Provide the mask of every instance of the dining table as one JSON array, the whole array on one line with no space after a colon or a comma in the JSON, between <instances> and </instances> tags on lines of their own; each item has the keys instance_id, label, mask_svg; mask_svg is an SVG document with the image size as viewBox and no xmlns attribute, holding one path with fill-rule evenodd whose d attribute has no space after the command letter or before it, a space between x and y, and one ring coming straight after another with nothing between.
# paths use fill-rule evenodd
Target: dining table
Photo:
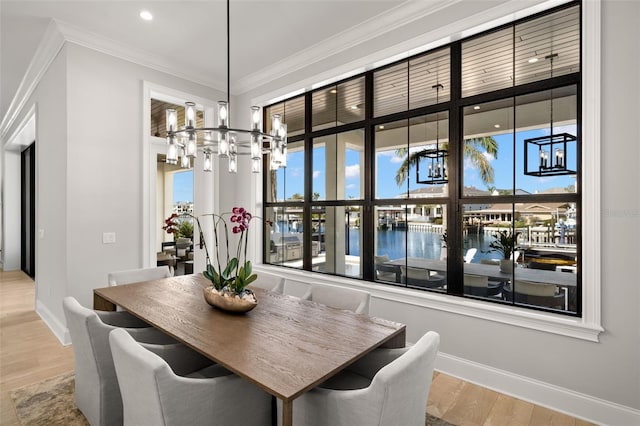
<instances>
[{"instance_id":1,"label":"dining table","mask_svg":"<svg viewBox=\"0 0 640 426\"><path fill-rule=\"evenodd\" d=\"M299 396L319 385L368 353L379 347L394 348L404 347L406 343L406 326L398 322L337 309L291 296L252 287L259 304L252 310L243 314L234 314L222 311L207 304L202 289L212 284L201 274L192 274L117 286L93 289L94 310L114 310L118 306L250 382L282 401L282 425L291 426L293 419L293 401Z\"/></svg>"}]
</instances>

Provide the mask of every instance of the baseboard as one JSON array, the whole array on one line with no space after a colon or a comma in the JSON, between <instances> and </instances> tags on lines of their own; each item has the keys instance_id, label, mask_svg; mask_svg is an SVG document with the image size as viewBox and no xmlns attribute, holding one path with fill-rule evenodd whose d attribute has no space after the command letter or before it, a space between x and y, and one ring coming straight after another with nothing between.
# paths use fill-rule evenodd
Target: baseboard
<instances>
[{"instance_id":1,"label":"baseboard","mask_svg":"<svg viewBox=\"0 0 640 426\"><path fill-rule=\"evenodd\" d=\"M58 320L45 305L38 300L36 300L36 307L35 311L58 339L63 346L71 345L71 340L69 332L67 327Z\"/></svg>"},{"instance_id":2,"label":"baseboard","mask_svg":"<svg viewBox=\"0 0 640 426\"><path fill-rule=\"evenodd\" d=\"M440 352L436 364L436 370L472 383L560 412L600 425L640 425L640 410L635 409L530 378L463 359Z\"/></svg>"}]
</instances>

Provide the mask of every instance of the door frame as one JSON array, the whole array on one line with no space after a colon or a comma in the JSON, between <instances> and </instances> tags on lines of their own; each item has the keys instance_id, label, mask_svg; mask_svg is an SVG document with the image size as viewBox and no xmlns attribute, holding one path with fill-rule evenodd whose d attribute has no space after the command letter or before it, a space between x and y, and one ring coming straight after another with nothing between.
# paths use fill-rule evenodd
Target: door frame
<instances>
[{"instance_id":1,"label":"door frame","mask_svg":"<svg viewBox=\"0 0 640 426\"><path fill-rule=\"evenodd\" d=\"M155 211L156 203L157 155L166 152L166 139L152 136L149 130L151 126L150 105L152 98L176 104L182 104L188 100L195 102L198 108L203 108L205 126L212 126L213 122L215 102L208 99L149 82L143 81L143 117L142 136L143 152L142 171L143 175L142 198L142 251L143 267L151 267L156 266L156 259L158 242L156 236L156 230L162 225L157 223ZM215 175L218 168L218 158L214 156L214 172L203 172L203 155L199 155L194 164L194 216L213 212L218 205L218 180ZM205 256L202 250L197 250L197 244L194 244L194 271L203 270L205 263Z\"/></svg>"}]
</instances>

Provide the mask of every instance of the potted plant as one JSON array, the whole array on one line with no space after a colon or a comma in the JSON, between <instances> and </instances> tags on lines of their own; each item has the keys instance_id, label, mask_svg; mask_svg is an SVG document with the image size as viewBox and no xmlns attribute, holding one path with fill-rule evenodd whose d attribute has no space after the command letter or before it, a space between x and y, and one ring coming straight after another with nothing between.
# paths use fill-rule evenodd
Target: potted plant
<instances>
[{"instance_id":1,"label":"potted plant","mask_svg":"<svg viewBox=\"0 0 640 426\"><path fill-rule=\"evenodd\" d=\"M502 258L500 261L500 271L507 273L513 273L513 259L511 259L514 250L517 243L518 236L520 235L520 232L513 233L509 230L502 230L504 231L499 231L493 234L494 241L489 244L491 251L496 251L502 253Z\"/></svg>"},{"instance_id":2,"label":"potted plant","mask_svg":"<svg viewBox=\"0 0 640 426\"><path fill-rule=\"evenodd\" d=\"M257 274L253 273L251 263L247 258L247 250L249 223L258 216L252 215L242 207L234 207L231 212L205 214L201 217L210 216L213 220L213 229L215 249L211 258L204 236L199 217L184 213L195 220L199 233L200 247L205 249L206 263L206 269L202 274L212 282L210 287L205 288L205 299L211 304L224 310L236 312L246 312L257 305L257 301L252 291L245 287L257 279ZM233 234L239 235L235 255L231 257L229 232L230 228ZM165 225L176 229L178 216L168 218ZM225 255L221 256L220 250L223 243ZM227 224L227 215L230 221L232 225ZM271 221L267 220L267 224L272 225Z\"/></svg>"}]
</instances>

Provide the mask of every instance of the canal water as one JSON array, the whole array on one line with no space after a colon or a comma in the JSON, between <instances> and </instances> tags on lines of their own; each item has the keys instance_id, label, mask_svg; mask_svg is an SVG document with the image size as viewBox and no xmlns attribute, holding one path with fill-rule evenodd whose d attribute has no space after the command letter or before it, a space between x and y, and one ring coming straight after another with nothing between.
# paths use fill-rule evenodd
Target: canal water
<instances>
[{"instance_id":1,"label":"canal water","mask_svg":"<svg viewBox=\"0 0 640 426\"><path fill-rule=\"evenodd\" d=\"M414 257L435 259L439 259L442 245L442 234L440 233L418 231L390 230L381 230L377 232L376 255L387 255L392 259L396 259L406 257ZM493 240L493 236L482 234L470 234L464 237L464 250L474 247L479 249L474 257L473 262L478 264L481 258L492 259L500 258L501 254L497 252L489 252L489 245ZM359 237L359 233L357 229L353 229L349 233L349 254L355 256L360 256Z\"/></svg>"}]
</instances>

